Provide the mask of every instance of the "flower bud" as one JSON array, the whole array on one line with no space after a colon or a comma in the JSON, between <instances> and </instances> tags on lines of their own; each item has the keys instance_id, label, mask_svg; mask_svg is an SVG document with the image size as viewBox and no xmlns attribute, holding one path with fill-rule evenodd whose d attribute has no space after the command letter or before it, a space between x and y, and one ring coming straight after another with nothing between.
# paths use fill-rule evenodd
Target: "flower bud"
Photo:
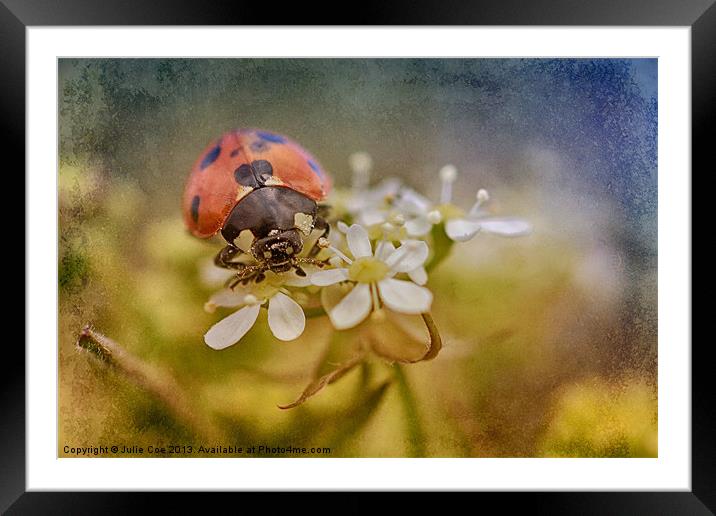
<instances>
[{"instance_id":1,"label":"flower bud","mask_svg":"<svg viewBox=\"0 0 716 516\"><path fill-rule=\"evenodd\" d=\"M371 156L366 152L361 151L351 154L348 159L350 168L355 172L364 173L369 172L373 165L373 161Z\"/></svg>"},{"instance_id":2,"label":"flower bud","mask_svg":"<svg viewBox=\"0 0 716 516\"><path fill-rule=\"evenodd\" d=\"M405 218L402 214L398 213L392 213L389 219L389 222L395 226L401 226L405 224Z\"/></svg>"},{"instance_id":3,"label":"flower bud","mask_svg":"<svg viewBox=\"0 0 716 516\"><path fill-rule=\"evenodd\" d=\"M457 168L451 164L447 164L440 169L439 173L440 179L444 182L453 183L457 177Z\"/></svg>"},{"instance_id":4,"label":"flower bud","mask_svg":"<svg viewBox=\"0 0 716 516\"><path fill-rule=\"evenodd\" d=\"M430 223L433 224L437 224L441 222L442 220L442 216L439 210L432 210L427 214L427 218Z\"/></svg>"}]
</instances>

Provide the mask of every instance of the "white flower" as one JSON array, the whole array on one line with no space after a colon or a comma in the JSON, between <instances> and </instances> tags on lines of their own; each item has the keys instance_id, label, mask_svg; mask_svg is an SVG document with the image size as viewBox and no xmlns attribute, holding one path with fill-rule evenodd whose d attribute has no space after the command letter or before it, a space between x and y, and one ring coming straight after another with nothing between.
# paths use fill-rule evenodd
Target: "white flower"
<instances>
[{"instance_id":1,"label":"white flower","mask_svg":"<svg viewBox=\"0 0 716 516\"><path fill-rule=\"evenodd\" d=\"M409 236L423 236L429 233L434 225L442 222L443 217L439 207L434 205L430 200L410 188L404 187L397 196L394 202L395 206L406 215L405 227Z\"/></svg>"},{"instance_id":2,"label":"white flower","mask_svg":"<svg viewBox=\"0 0 716 516\"><path fill-rule=\"evenodd\" d=\"M394 215L390 218L393 222L385 222L378 227L380 237L378 238L388 242L399 241L403 244L410 241L405 238L406 234L403 226L405 222L403 215ZM412 281L420 285L425 285L427 282L427 273L422 264L414 269L406 272ZM346 235L350 227L344 221L337 221L337 228L341 234ZM334 256L331 264L337 267L335 260L341 261L340 256ZM394 249L391 243L386 249ZM336 247L339 246L332 244Z\"/></svg>"},{"instance_id":3,"label":"white flower","mask_svg":"<svg viewBox=\"0 0 716 516\"><path fill-rule=\"evenodd\" d=\"M518 236L526 234L531 230L531 226L528 222L515 218L503 218L491 217L482 209L482 205L489 200L488 192L483 189L478 190L475 203L467 213L451 203L452 195L452 185L457 177L457 169L452 165L445 165L439 172L442 183L440 205L433 204L430 200L410 188L403 188L394 201L395 206L408 216L405 227L409 236L423 236L430 232L433 225L444 222L446 235L452 240L462 242L469 240L480 231L507 236Z\"/></svg>"},{"instance_id":4,"label":"white flower","mask_svg":"<svg viewBox=\"0 0 716 516\"><path fill-rule=\"evenodd\" d=\"M346 205L347 209L362 225L369 226L382 223L387 219L390 209L388 202L397 194L401 187L401 183L398 179L392 178L387 178L371 188L361 189L353 189Z\"/></svg>"},{"instance_id":5,"label":"white flower","mask_svg":"<svg viewBox=\"0 0 716 516\"><path fill-rule=\"evenodd\" d=\"M428 311L432 302L432 294L428 289L410 281L395 279L397 273L409 273L421 268L428 256L428 248L425 242L412 240L403 242L397 250L390 242L382 241L378 243L374 254L367 231L361 225L353 224L346 232L347 244L353 256L352 260L336 249L332 249L349 267L320 270L310 275L311 284L324 287L348 281L355 285L335 306L326 307L330 319L336 329L345 329L353 327L361 322L374 310L379 311L381 301L388 308L397 312L409 314L420 314Z\"/></svg>"},{"instance_id":6,"label":"white flower","mask_svg":"<svg viewBox=\"0 0 716 516\"><path fill-rule=\"evenodd\" d=\"M387 178L370 189L370 175L373 165L373 160L367 152L356 152L349 157L349 165L352 171L352 184L350 196L346 202L346 208L361 225L369 226L384 222L385 218L382 212L388 209L387 200L394 198L401 186L401 182L395 178Z\"/></svg>"},{"instance_id":7,"label":"white flower","mask_svg":"<svg viewBox=\"0 0 716 516\"><path fill-rule=\"evenodd\" d=\"M268 302L268 320L269 328L277 339L285 341L296 339L303 333L305 326L305 315L301 306L291 298L284 286L307 287L310 283L307 277L300 277L292 273L275 274L266 270L264 281L237 287L233 290L226 288L214 294L206 304L205 309L212 313L216 307L241 307L238 311L216 323L206 333L204 337L205 342L209 347L219 350L235 344L252 328L258 316L261 305Z\"/></svg>"}]
</instances>

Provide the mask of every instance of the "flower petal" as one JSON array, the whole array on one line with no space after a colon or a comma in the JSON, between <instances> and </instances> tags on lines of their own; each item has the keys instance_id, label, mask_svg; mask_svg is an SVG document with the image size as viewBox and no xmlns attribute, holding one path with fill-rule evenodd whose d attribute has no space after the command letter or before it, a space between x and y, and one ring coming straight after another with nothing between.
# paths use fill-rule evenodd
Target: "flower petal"
<instances>
[{"instance_id":1,"label":"flower petal","mask_svg":"<svg viewBox=\"0 0 716 516\"><path fill-rule=\"evenodd\" d=\"M359 283L328 313L329 317L334 327L339 330L346 329L356 326L367 317L371 310L372 303L369 284L365 283Z\"/></svg>"},{"instance_id":2,"label":"flower petal","mask_svg":"<svg viewBox=\"0 0 716 516\"><path fill-rule=\"evenodd\" d=\"M297 257L307 257L313 250L317 244L318 240L324 235L324 230L315 228L310 232L309 236L304 239L303 244L303 248Z\"/></svg>"},{"instance_id":3,"label":"flower petal","mask_svg":"<svg viewBox=\"0 0 716 516\"><path fill-rule=\"evenodd\" d=\"M244 298L250 293L249 289L243 288L241 286L237 286L234 290L227 288L218 291L209 298L208 303L209 304L215 307L237 307L245 304Z\"/></svg>"},{"instance_id":4,"label":"flower petal","mask_svg":"<svg viewBox=\"0 0 716 516\"><path fill-rule=\"evenodd\" d=\"M378 285L381 298L387 307L394 311L409 314L417 314L429 311L432 300L432 294L427 288L417 285L410 281L399 280L391 278L381 280Z\"/></svg>"},{"instance_id":5,"label":"flower petal","mask_svg":"<svg viewBox=\"0 0 716 516\"><path fill-rule=\"evenodd\" d=\"M432 204L429 199L428 199L412 189L404 187L399 192L394 202L397 208L414 215L425 215L432 208Z\"/></svg>"},{"instance_id":6,"label":"flower petal","mask_svg":"<svg viewBox=\"0 0 716 516\"><path fill-rule=\"evenodd\" d=\"M305 287L311 285L310 275L313 275L306 270L307 275L302 277L302 276L295 275L288 278L284 281L283 285L291 287Z\"/></svg>"},{"instance_id":7,"label":"flower petal","mask_svg":"<svg viewBox=\"0 0 716 516\"><path fill-rule=\"evenodd\" d=\"M385 262L396 250L395 246L391 242L385 241L381 241L383 242L379 243L376 249L376 253L375 258Z\"/></svg>"},{"instance_id":8,"label":"flower petal","mask_svg":"<svg viewBox=\"0 0 716 516\"><path fill-rule=\"evenodd\" d=\"M465 219L451 219L446 222L445 227L445 231L449 238L456 241L461 242L469 240L479 231L481 226L479 222Z\"/></svg>"},{"instance_id":9,"label":"flower petal","mask_svg":"<svg viewBox=\"0 0 716 516\"><path fill-rule=\"evenodd\" d=\"M348 280L348 269L344 268L334 268L336 269L319 270L310 275L310 281L313 285L320 286L326 286Z\"/></svg>"},{"instance_id":10,"label":"flower petal","mask_svg":"<svg viewBox=\"0 0 716 516\"><path fill-rule=\"evenodd\" d=\"M384 211L376 209L369 209L361 212L358 216L358 222L365 226L371 226L384 223L387 219L387 215Z\"/></svg>"},{"instance_id":11,"label":"flower petal","mask_svg":"<svg viewBox=\"0 0 716 516\"><path fill-rule=\"evenodd\" d=\"M214 264L213 259L209 258L210 259L204 260L199 264L199 279L204 286L211 287L219 287L227 281L232 276L236 274L236 271L231 270L219 267Z\"/></svg>"},{"instance_id":12,"label":"flower petal","mask_svg":"<svg viewBox=\"0 0 716 516\"><path fill-rule=\"evenodd\" d=\"M282 273L281 277L283 280L282 284L291 287L303 287L311 285L311 278L316 272L321 271L317 266L311 265L303 265L302 269L306 274L306 276L299 276L295 270L288 272Z\"/></svg>"},{"instance_id":13,"label":"flower petal","mask_svg":"<svg viewBox=\"0 0 716 516\"><path fill-rule=\"evenodd\" d=\"M372 249L368 234L365 228L357 224L352 224L346 233L348 246L354 258L367 257L372 256Z\"/></svg>"},{"instance_id":14,"label":"flower petal","mask_svg":"<svg viewBox=\"0 0 716 516\"><path fill-rule=\"evenodd\" d=\"M405 227L409 235L414 236L423 236L427 234L431 230L432 226L431 222L423 215L409 220L405 223Z\"/></svg>"},{"instance_id":15,"label":"flower petal","mask_svg":"<svg viewBox=\"0 0 716 516\"><path fill-rule=\"evenodd\" d=\"M256 304L244 307L233 314L223 319L211 327L204 336L205 343L213 349L220 350L230 346L238 342L251 328L254 324L258 316L260 309L260 305Z\"/></svg>"},{"instance_id":16,"label":"flower petal","mask_svg":"<svg viewBox=\"0 0 716 516\"><path fill-rule=\"evenodd\" d=\"M269 327L276 338L280 340L287 341L295 339L303 333L305 326L305 315L301 306L288 296L280 292L270 298L268 309L268 321Z\"/></svg>"},{"instance_id":17,"label":"flower petal","mask_svg":"<svg viewBox=\"0 0 716 516\"><path fill-rule=\"evenodd\" d=\"M482 230L486 232L507 236L520 236L530 233L532 227L530 223L521 219L505 218L490 218L478 220Z\"/></svg>"},{"instance_id":18,"label":"flower petal","mask_svg":"<svg viewBox=\"0 0 716 516\"><path fill-rule=\"evenodd\" d=\"M349 227L346 223L342 221L338 221L337 223L337 227L340 232L343 233L347 233Z\"/></svg>"},{"instance_id":19,"label":"flower petal","mask_svg":"<svg viewBox=\"0 0 716 516\"><path fill-rule=\"evenodd\" d=\"M407 273L412 281L419 285L426 285L428 277L425 268L421 266Z\"/></svg>"},{"instance_id":20,"label":"flower petal","mask_svg":"<svg viewBox=\"0 0 716 516\"><path fill-rule=\"evenodd\" d=\"M320 289L320 294L321 304L324 310L328 314L334 309L351 290L352 286L347 283L340 283L327 286Z\"/></svg>"},{"instance_id":21,"label":"flower petal","mask_svg":"<svg viewBox=\"0 0 716 516\"><path fill-rule=\"evenodd\" d=\"M428 257L429 251L427 244L423 241L409 240L403 243L395 252L391 254L385 262L392 271L397 272L407 272L415 269L421 266Z\"/></svg>"},{"instance_id":22,"label":"flower petal","mask_svg":"<svg viewBox=\"0 0 716 516\"><path fill-rule=\"evenodd\" d=\"M383 180L372 189L370 193L379 202L384 200L386 196L394 196L398 192L402 185L400 179L394 177L390 177Z\"/></svg>"},{"instance_id":23,"label":"flower petal","mask_svg":"<svg viewBox=\"0 0 716 516\"><path fill-rule=\"evenodd\" d=\"M414 363L420 361L422 357L426 355L430 339L425 330L425 325L420 315L412 314L401 314L386 310L386 317L371 322L368 330L370 337L369 341L372 351L390 362Z\"/></svg>"}]
</instances>

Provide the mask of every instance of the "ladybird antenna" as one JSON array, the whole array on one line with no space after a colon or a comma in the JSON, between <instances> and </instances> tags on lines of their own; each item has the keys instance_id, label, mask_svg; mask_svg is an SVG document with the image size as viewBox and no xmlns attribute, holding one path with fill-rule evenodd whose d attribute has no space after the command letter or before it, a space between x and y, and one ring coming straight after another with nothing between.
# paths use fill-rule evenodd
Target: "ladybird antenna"
<instances>
[{"instance_id":1,"label":"ladybird antenna","mask_svg":"<svg viewBox=\"0 0 716 516\"><path fill-rule=\"evenodd\" d=\"M264 264L258 264L256 265L248 265L239 271L234 278L230 280L228 287L233 290L240 282L246 284L252 277L256 276L260 276L268 267Z\"/></svg>"},{"instance_id":2,"label":"ladybird antenna","mask_svg":"<svg viewBox=\"0 0 716 516\"><path fill-rule=\"evenodd\" d=\"M318 260L314 258L306 257L298 257L294 259L294 265L295 267L301 264L308 264L317 266L322 268L328 264L324 261Z\"/></svg>"}]
</instances>

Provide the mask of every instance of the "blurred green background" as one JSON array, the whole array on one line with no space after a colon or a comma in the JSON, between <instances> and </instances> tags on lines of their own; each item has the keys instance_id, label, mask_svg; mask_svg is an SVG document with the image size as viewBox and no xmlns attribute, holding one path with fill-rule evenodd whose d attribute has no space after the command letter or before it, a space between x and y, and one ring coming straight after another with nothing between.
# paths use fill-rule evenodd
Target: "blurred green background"
<instances>
[{"instance_id":1,"label":"blurred green background","mask_svg":"<svg viewBox=\"0 0 716 516\"><path fill-rule=\"evenodd\" d=\"M187 59L61 59L59 66L60 126L59 212L59 456L65 446L206 444L332 447L332 457L655 457L657 453L656 168L656 60L311 59ZM394 175L436 200L439 194L438 168L450 162L460 169L454 202L469 208L479 187L489 189L494 213L521 216L534 224L533 234L511 240L485 234L453 247L452 255L433 272L427 285L434 293L433 315L445 341L441 354L432 362L397 367L373 358L298 408L282 412L276 406L294 400L304 388L326 349L339 356L346 339L333 339L326 318L310 319L303 337L290 343L274 340L265 324L265 313L243 342L218 353L203 344L203 333L229 311L206 314L202 306L214 289L200 271L222 244L194 239L183 229L179 201L192 163L211 140L235 127L258 127L292 136L318 157L339 186L349 187L348 155L367 150L374 158L373 182ZM174 377L170 392L192 416L180 417L145 386L76 347L77 336L86 323L117 342L159 379Z\"/></svg>"}]
</instances>

